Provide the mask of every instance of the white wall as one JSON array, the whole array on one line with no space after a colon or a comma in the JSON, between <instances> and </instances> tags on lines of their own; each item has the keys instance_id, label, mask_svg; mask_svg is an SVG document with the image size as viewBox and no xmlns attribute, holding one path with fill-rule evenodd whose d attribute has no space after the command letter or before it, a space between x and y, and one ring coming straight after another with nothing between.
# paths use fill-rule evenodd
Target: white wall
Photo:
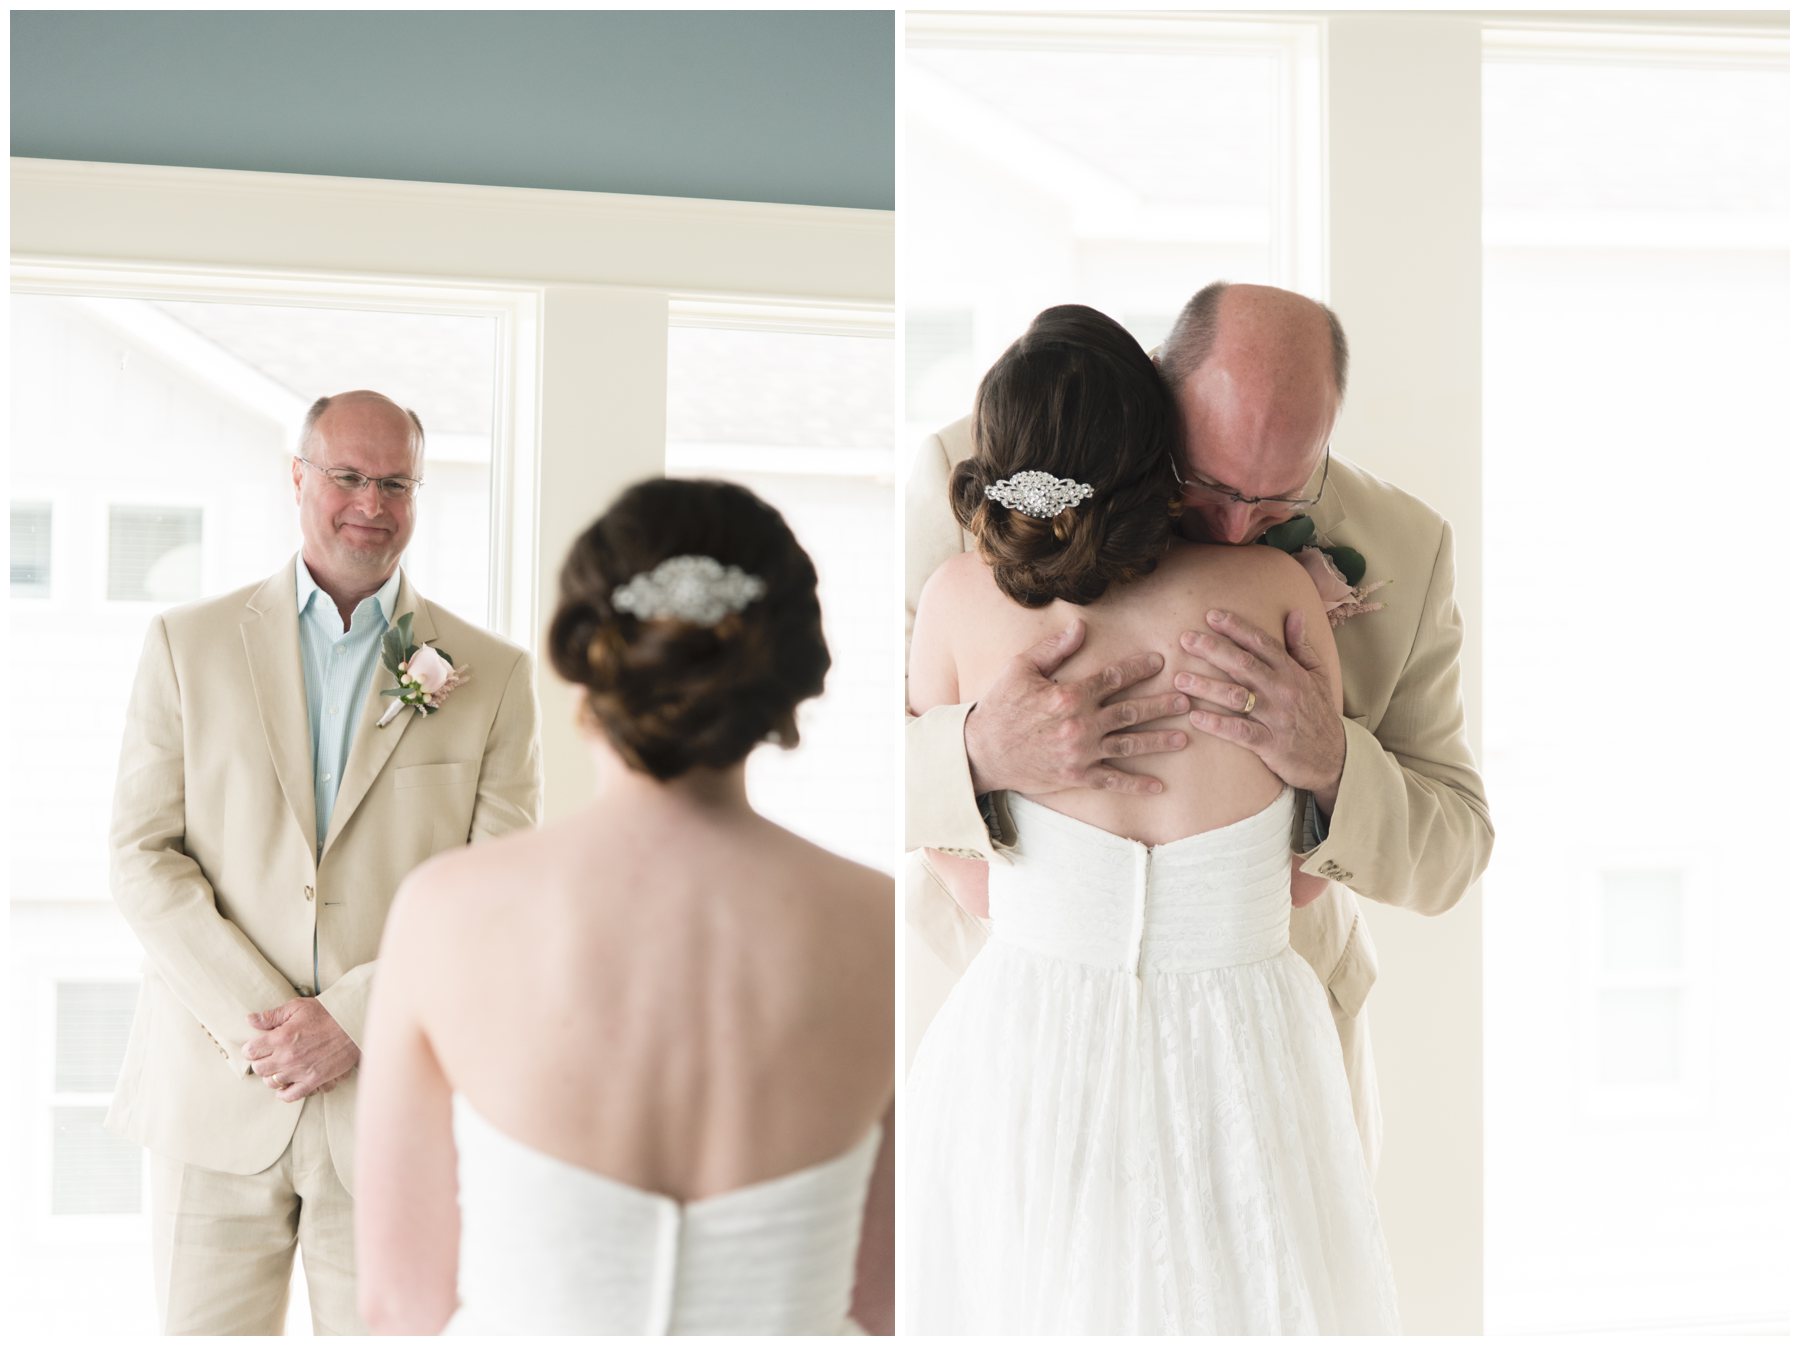
<instances>
[{"instance_id":1,"label":"white wall","mask_svg":"<svg viewBox=\"0 0 1800 1346\"><path fill-rule=\"evenodd\" d=\"M1481 246L1480 29L1476 17L1333 15L1326 31L1328 299L1346 326L1352 354L1349 398L1334 440L1345 456L1430 503L1449 520L1456 534L1457 596L1467 630L1461 664L1466 717L1479 763L1481 711ZM1476 1333L1482 1329L1482 1028L1480 884L1447 914L1428 919L1374 902L1362 902L1379 950L1381 974L1368 1005L1386 1128L1378 1190L1408 1333Z\"/></svg>"}]
</instances>

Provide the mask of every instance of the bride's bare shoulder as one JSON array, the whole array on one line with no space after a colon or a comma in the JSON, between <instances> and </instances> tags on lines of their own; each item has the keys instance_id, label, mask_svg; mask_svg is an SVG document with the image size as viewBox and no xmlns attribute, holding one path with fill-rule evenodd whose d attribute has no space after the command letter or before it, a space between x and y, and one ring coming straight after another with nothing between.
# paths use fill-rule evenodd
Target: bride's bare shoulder
<instances>
[{"instance_id":1,"label":"bride's bare shoulder","mask_svg":"<svg viewBox=\"0 0 1800 1346\"><path fill-rule=\"evenodd\" d=\"M1303 567L1292 557L1272 546L1256 545L1231 546L1210 544L1180 543L1171 549L1157 573L1165 586L1205 594L1209 602L1232 601L1241 597L1290 597L1301 590L1314 591Z\"/></svg>"},{"instance_id":2,"label":"bride's bare shoulder","mask_svg":"<svg viewBox=\"0 0 1800 1346\"><path fill-rule=\"evenodd\" d=\"M769 827L780 835L790 861L804 868L809 882L817 891L841 896L845 900L872 909L878 908L891 917L894 888L893 875L849 859L770 822Z\"/></svg>"},{"instance_id":3,"label":"bride's bare shoulder","mask_svg":"<svg viewBox=\"0 0 1800 1346\"><path fill-rule=\"evenodd\" d=\"M536 871L543 847L544 830L528 828L501 836L481 839L470 845L452 847L429 858L407 874L396 893L394 908L429 906L433 923L444 927L472 916L521 889L520 878Z\"/></svg>"},{"instance_id":4,"label":"bride's bare shoulder","mask_svg":"<svg viewBox=\"0 0 1800 1346\"><path fill-rule=\"evenodd\" d=\"M919 606L960 604L978 601L997 592L993 583L991 569L975 551L959 553L940 564L927 579L921 590Z\"/></svg>"}]
</instances>

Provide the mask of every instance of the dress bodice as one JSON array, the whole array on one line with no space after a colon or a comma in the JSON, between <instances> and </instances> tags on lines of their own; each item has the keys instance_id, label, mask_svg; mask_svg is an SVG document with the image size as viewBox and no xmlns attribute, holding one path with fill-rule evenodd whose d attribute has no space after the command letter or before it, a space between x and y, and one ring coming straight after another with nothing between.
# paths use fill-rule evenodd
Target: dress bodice
<instances>
[{"instance_id":1,"label":"dress bodice","mask_svg":"<svg viewBox=\"0 0 1800 1346\"><path fill-rule=\"evenodd\" d=\"M989 910L994 938L1044 956L1130 971L1191 971L1253 962L1277 955L1288 947L1291 904L1290 844L1295 795L1286 787L1269 806L1237 822L1163 845L1145 846L1015 795L1008 799L1018 836L1012 864L989 866Z\"/></svg>"},{"instance_id":2,"label":"dress bodice","mask_svg":"<svg viewBox=\"0 0 1800 1346\"><path fill-rule=\"evenodd\" d=\"M878 1127L835 1159L688 1204L612 1179L540 1151L499 1130L459 1093L454 1106L461 1219L458 1289L461 1306L445 1331L516 1334L819 1334L845 1331L866 1193L879 1141Z\"/></svg>"}]
</instances>

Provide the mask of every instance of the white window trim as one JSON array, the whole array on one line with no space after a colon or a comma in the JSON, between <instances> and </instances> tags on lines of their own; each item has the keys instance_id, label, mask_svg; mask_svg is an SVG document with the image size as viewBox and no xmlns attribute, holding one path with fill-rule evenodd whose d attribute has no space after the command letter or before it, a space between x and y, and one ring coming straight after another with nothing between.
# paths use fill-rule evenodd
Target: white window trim
<instances>
[{"instance_id":1,"label":"white window trim","mask_svg":"<svg viewBox=\"0 0 1800 1346\"><path fill-rule=\"evenodd\" d=\"M447 282L482 286L587 285L814 300L892 302L893 225L892 212L792 205L14 158L12 164L14 259L125 261L207 272L282 272L418 283Z\"/></svg>"},{"instance_id":2,"label":"white window trim","mask_svg":"<svg viewBox=\"0 0 1800 1346\"><path fill-rule=\"evenodd\" d=\"M694 328L892 339L896 331L892 305L868 304L806 305L773 303L753 304L725 296L672 296L668 321L669 328ZM823 450L806 446L761 444L743 447L746 455L757 454L756 471L782 475L892 480L895 470L893 449ZM697 463L700 446L672 439L667 442L667 465L676 472ZM734 449L732 444L712 441L705 447L710 451Z\"/></svg>"}]
</instances>

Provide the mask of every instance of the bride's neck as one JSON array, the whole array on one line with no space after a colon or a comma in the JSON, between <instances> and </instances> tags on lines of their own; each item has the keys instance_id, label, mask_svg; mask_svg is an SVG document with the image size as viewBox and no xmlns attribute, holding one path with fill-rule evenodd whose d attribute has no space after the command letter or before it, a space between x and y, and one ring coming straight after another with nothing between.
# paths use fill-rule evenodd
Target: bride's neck
<instances>
[{"instance_id":1,"label":"bride's neck","mask_svg":"<svg viewBox=\"0 0 1800 1346\"><path fill-rule=\"evenodd\" d=\"M743 760L727 768L693 768L670 781L660 781L647 773L632 769L608 743L596 743L592 750L596 779L595 802L684 809L710 813L749 812L746 783L746 764Z\"/></svg>"}]
</instances>

